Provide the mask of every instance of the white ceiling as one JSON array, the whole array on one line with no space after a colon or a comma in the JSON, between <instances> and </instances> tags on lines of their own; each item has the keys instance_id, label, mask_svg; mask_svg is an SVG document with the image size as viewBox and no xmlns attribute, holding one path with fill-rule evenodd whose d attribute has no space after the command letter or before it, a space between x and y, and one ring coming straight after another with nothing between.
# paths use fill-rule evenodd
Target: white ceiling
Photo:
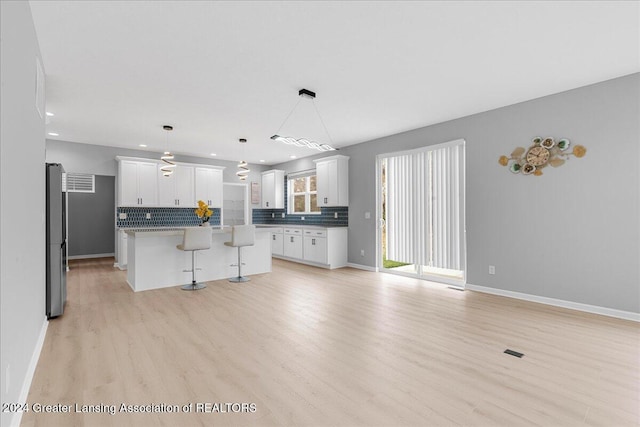
<instances>
[{"instance_id":1,"label":"white ceiling","mask_svg":"<svg viewBox=\"0 0 640 427\"><path fill-rule=\"evenodd\" d=\"M564 2L451 2L337 2L75 1L46 1L30 1L47 76L47 109L54 113L46 130L60 135L51 139L139 149L138 144L147 144L150 151L164 151L167 144L163 124L175 125L167 148L178 153L232 160L266 161L267 165L318 153L269 140L299 100L300 104L279 134L309 137L341 147L640 71L640 2ZM310 101L297 97L300 87L318 92L315 104L332 138L329 142ZM248 144L242 149L237 138L248 138Z\"/></svg>"}]
</instances>

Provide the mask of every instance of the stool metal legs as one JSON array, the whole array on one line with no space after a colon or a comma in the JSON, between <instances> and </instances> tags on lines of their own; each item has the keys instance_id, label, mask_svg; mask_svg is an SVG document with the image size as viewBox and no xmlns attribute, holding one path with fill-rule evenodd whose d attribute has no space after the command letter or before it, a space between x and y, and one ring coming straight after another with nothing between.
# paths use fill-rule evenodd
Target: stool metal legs
<instances>
[{"instance_id":1,"label":"stool metal legs","mask_svg":"<svg viewBox=\"0 0 640 427\"><path fill-rule=\"evenodd\" d=\"M195 273L196 269L195 264L195 251L191 251L192 253L192 269L190 270L183 270L186 272L191 271L192 273L192 283L181 286L182 291L183 290L198 290L206 288L206 284L202 283L197 283L195 279Z\"/></svg>"},{"instance_id":2,"label":"stool metal legs","mask_svg":"<svg viewBox=\"0 0 640 427\"><path fill-rule=\"evenodd\" d=\"M241 261L240 253L241 247L238 247L238 276L229 279L229 282L234 282L234 283L251 281L249 280L251 279L247 277L243 277L241 273L241 266L244 264Z\"/></svg>"}]
</instances>

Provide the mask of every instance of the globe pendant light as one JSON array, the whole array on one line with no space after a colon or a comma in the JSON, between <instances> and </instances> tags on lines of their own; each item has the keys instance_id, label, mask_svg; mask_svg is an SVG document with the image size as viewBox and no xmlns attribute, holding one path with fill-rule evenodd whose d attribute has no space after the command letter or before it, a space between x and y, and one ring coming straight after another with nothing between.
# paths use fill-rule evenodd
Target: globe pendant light
<instances>
[{"instance_id":1,"label":"globe pendant light","mask_svg":"<svg viewBox=\"0 0 640 427\"><path fill-rule=\"evenodd\" d=\"M165 151L163 156L161 156L162 163L164 163L160 169L164 177L168 177L172 175L176 167L174 160L174 155L169 151ZM168 136L169 132L173 130L173 126L168 125L164 125L163 128L166 132L166 141L165 148L169 149L168 148Z\"/></svg>"}]
</instances>

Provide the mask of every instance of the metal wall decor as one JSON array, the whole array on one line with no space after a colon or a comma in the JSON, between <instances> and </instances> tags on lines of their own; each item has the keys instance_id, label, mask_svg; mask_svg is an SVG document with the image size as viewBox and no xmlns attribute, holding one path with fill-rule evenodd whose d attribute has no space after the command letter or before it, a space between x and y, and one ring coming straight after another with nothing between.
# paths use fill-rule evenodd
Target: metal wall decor
<instances>
[{"instance_id":1,"label":"metal wall decor","mask_svg":"<svg viewBox=\"0 0 640 427\"><path fill-rule=\"evenodd\" d=\"M518 147L511 153L510 157L503 155L499 157L499 164L503 166L508 166L511 173L521 173L525 175L531 175L540 176L543 174L542 169L548 165L554 167L558 167L564 164L566 160L572 155L578 158L583 157L586 153L586 148L581 145L574 145L572 150L568 151L571 144L569 140L564 138L556 142L553 137L535 137L532 141L532 145L528 148Z\"/></svg>"}]
</instances>

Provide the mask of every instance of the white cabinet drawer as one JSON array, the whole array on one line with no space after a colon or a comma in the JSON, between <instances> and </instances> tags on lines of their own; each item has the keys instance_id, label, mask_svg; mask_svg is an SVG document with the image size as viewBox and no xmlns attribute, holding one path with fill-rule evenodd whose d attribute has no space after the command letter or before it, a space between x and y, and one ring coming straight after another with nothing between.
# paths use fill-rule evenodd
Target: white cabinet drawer
<instances>
[{"instance_id":1,"label":"white cabinet drawer","mask_svg":"<svg viewBox=\"0 0 640 427\"><path fill-rule=\"evenodd\" d=\"M296 228L285 228L284 230L284 234L301 235L302 235L302 229Z\"/></svg>"},{"instance_id":2,"label":"white cabinet drawer","mask_svg":"<svg viewBox=\"0 0 640 427\"><path fill-rule=\"evenodd\" d=\"M305 229L304 231L304 235L306 236L319 237L327 237L327 230L321 230Z\"/></svg>"}]
</instances>

